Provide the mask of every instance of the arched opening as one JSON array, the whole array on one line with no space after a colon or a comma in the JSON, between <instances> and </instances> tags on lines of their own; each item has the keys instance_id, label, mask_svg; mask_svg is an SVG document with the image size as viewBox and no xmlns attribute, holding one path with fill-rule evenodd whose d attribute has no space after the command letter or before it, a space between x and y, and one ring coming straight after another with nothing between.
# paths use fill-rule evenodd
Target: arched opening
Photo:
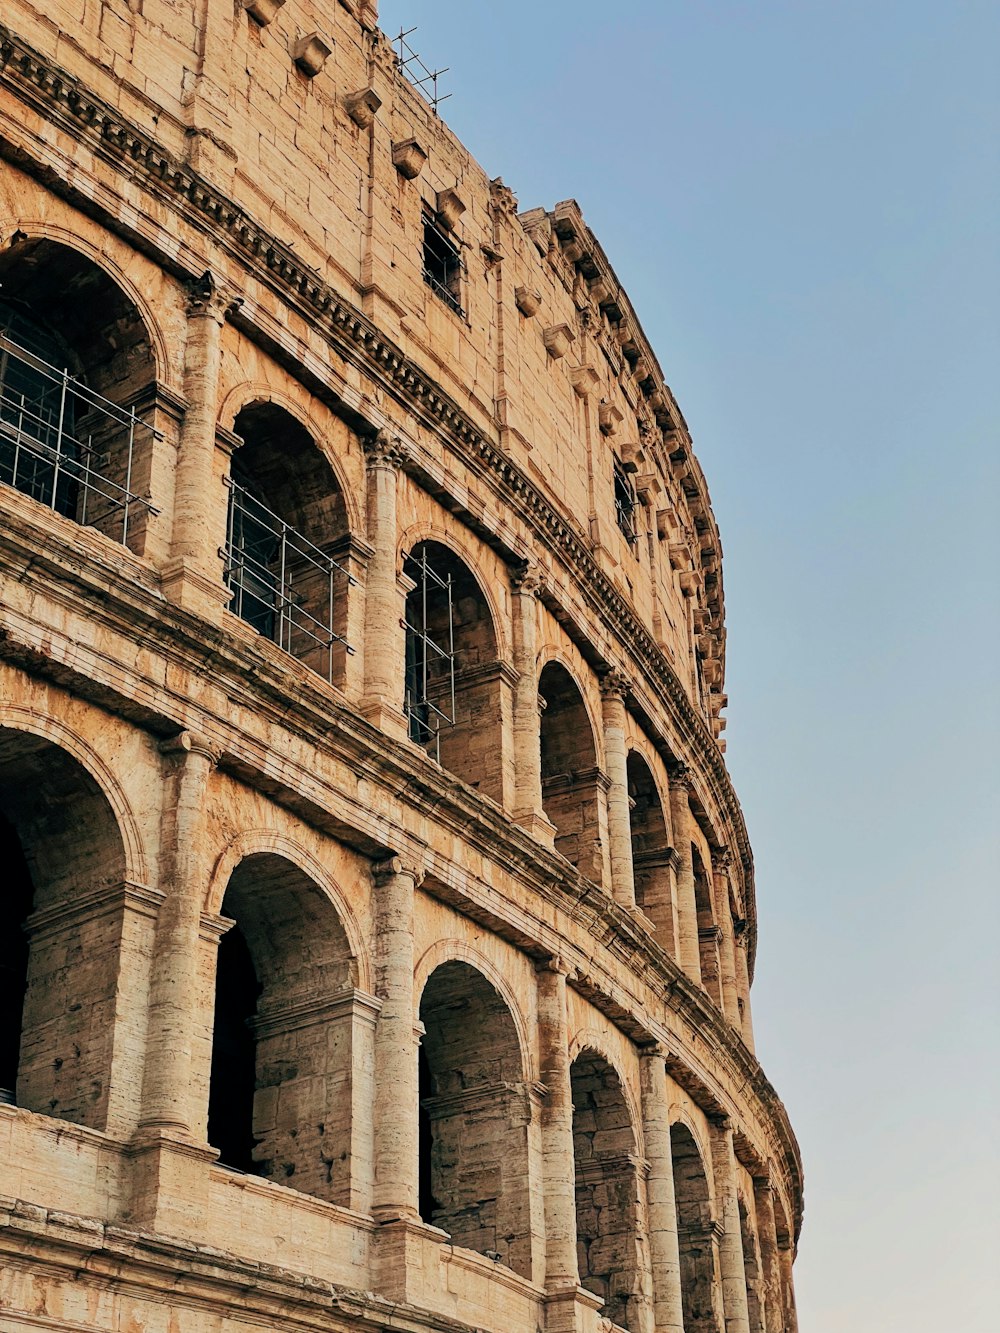
<instances>
[{"instance_id":1,"label":"arched opening","mask_svg":"<svg viewBox=\"0 0 1000 1333\"><path fill-rule=\"evenodd\" d=\"M244 442L233 457L226 548L225 578L232 592L231 609L256 630L332 683L342 683L347 643L347 589L352 579L344 566L350 542L344 498L331 467L304 426L282 408L270 402L255 402L241 409L233 428Z\"/></svg>"},{"instance_id":2,"label":"arched opening","mask_svg":"<svg viewBox=\"0 0 1000 1333\"><path fill-rule=\"evenodd\" d=\"M740 1197L738 1203L740 1221L742 1249L744 1261L750 1333L764 1333L762 1277L759 1248L755 1231L746 1202Z\"/></svg>"},{"instance_id":3,"label":"arched opening","mask_svg":"<svg viewBox=\"0 0 1000 1333\"><path fill-rule=\"evenodd\" d=\"M529 1102L524 1080L521 1049L514 1020L502 997L478 971L463 962L453 961L440 965L426 981L419 1016L426 1030L421 1043L423 1059L420 1207L424 1220L448 1232L456 1245L493 1257L522 1276L531 1276L528 1158Z\"/></svg>"},{"instance_id":4,"label":"arched opening","mask_svg":"<svg viewBox=\"0 0 1000 1333\"><path fill-rule=\"evenodd\" d=\"M502 802L502 672L495 631L488 603L475 577L462 560L439 542L427 541L417 543L403 561L404 574L414 582L405 606L406 646L405 706L411 739L422 746L450 772L498 802Z\"/></svg>"},{"instance_id":5,"label":"arched opening","mask_svg":"<svg viewBox=\"0 0 1000 1333\"><path fill-rule=\"evenodd\" d=\"M302 870L278 854L264 853L247 856L231 874L221 912L236 923L220 942L215 991L214 1038L208 1112L209 1140L220 1152L221 1165L254 1173L325 1200L349 1206L351 1187L352 1113L355 1035L353 1022L356 967L343 927L331 902Z\"/></svg>"},{"instance_id":6,"label":"arched opening","mask_svg":"<svg viewBox=\"0 0 1000 1333\"><path fill-rule=\"evenodd\" d=\"M0 1086L2 1099L36 1112L102 1130L107 1126L117 1010L121 1000L119 976L123 921L124 850L114 812L92 776L74 759L56 745L24 732L0 727L0 853L7 871L0 909Z\"/></svg>"},{"instance_id":7,"label":"arched opening","mask_svg":"<svg viewBox=\"0 0 1000 1333\"><path fill-rule=\"evenodd\" d=\"M603 1314L615 1324L637 1332L640 1326L637 1304L641 1293L641 1269L639 1249L639 1222L638 1163L635 1138L620 1079L610 1064L593 1050L583 1050L571 1065L578 1263L580 1284L603 1300Z\"/></svg>"},{"instance_id":8,"label":"arched opening","mask_svg":"<svg viewBox=\"0 0 1000 1333\"><path fill-rule=\"evenodd\" d=\"M216 978L216 1001L214 1013L208 1125L208 1141L219 1150L219 1160L222 1164L247 1173L256 1173L257 1167L253 1157L255 1142L253 1128L257 1054L253 1026L262 989L242 930L235 922L219 942Z\"/></svg>"},{"instance_id":9,"label":"arched opening","mask_svg":"<svg viewBox=\"0 0 1000 1333\"><path fill-rule=\"evenodd\" d=\"M538 692L543 705L540 726L541 770L544 813L556 828L555 847L585 875L597 881L601 881L603 870L598 793L600 776L597 764L597 752L589 716L580 691L569 672L557 661L546 663L540 674Z\"/></svg>"},{"instance_id":10,"label":"arched opening","mask_svg":"<svg viewBox=\"0 0 1000 1333\"><path fill-rule=\"evenodd\" d=\"M0 862L5 868L6 891L0 896L0 1104L15 1104L23 1012L28 970L28 943L25 931L26 921L31 911L34 891L30 872L15 826L0 813Z\"/></svg>"},{"instance_id":11,"label":"arched opening","mask_svg":"<svg viewBox=\"0 0 1000 1333\"><path fill-rule=\"evenodd\" d=\"M658 943L671 954L676 954L671 868L673 856L659 792L648 763L637 751L630 751L627 760L627 778L630 807L630 823L636 904L655 926Z\"/></svg>"},{"instance_id":12,"label":"arched opening","mask_svg":"<svg viewBox=\"0 0 1000 1333\"><path fill-rule=\"evenodd\" d=\"M706 869L698 849L693 843L691 849L697 917L701 976L703 987L721 1010L722 1004L719 945L721 931L716 923L711 886Z\"/></svg>"},{"instance_id":13,"label":"arched opening","mask_svg":"<svg viewBox=\"0 0 1000 1333\"><path fill-rule=\"evenodd\" d=\"M671 1128L671 1147L676 1207L684 1322L685 1333L720 1333L722 1326L718 1300L716 1239L714 1230L708 1183L701 1156L692 1134L683 1124L675 1123Z\"/></svg>"},{"instance_id":14,"label":"arched opening","mask_svg":"<svg viewBox=\"0 0 1000 1333\"><path fill-rule=\"evenodd\" d=\"M142 552L150 511L155 365L151 342L137 307L104 271L74 250L46 239L24 239L0 255L0 480L60 514Z\"/></svg>"}]
</instances>

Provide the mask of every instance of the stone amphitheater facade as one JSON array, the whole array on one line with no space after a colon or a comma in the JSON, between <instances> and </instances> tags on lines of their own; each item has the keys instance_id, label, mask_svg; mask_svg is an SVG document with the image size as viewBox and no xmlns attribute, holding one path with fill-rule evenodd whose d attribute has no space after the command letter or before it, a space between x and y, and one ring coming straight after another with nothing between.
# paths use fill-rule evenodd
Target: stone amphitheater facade
<instances>
[{"instance_id":1,"label":"stone amphitheater facade","mask_svg":"<svg viewBox=\"0 0 1000 1333\"><path fill-rule=\"evenodd\" d=\"M545 1333L793 1333L792 1262L803 1209L800 1156L784 1110L754 1055L749 998L756 939L752 851L723 757L725 628L719 533L685 422L612 267L574 202L520 212L512 190L487 176L404 76L363 0L144 0L5 0L0 22L0 821L5 883L0 919L0 1329L85 1333L242 1333L247 1330Z\"/></svg>"}]
</instances>

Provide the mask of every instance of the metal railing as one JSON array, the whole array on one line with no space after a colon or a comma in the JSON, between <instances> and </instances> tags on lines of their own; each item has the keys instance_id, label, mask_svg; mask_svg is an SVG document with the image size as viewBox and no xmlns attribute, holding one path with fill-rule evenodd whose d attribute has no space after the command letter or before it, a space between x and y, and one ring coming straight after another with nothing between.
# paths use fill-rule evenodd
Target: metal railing
<instances>
[{"instance_id":1,"label":"metal railing","mask_svg":"<svg viewBox=\"0 0 1000 1333\"><path fill-rule=\"evenodd\" d=\"M132 491L133 466L139 447L150 447L159 434L132 410L126 411L99 395L69 373L44 362L0 333L0 481L81 525L96 528L114 541L127 545L130 525L139 511L143 516L159 513L149 499Z\"/></svg>"},{"instance_id":2,"label":"metal railing","mask_svg":"<svg viewBox=\"0 0 1000 1333\"><path fill-rule=\"evenodd\" d=\"M225 579L233 594L230 608L263 635L333 683L338 645L347 653L355 652L344 636L333 627L341 604L338 583L355 584L356 580L341 565L268 508L247 489L229 479L230 495L226 545L220 553L225 561Z\"/></svg>"},{"instance_id":3,"label":"metal railing","mask_svg":"<svg viewBox=\"0 0 1000 1333\"><path fill-rule=\"evenodd\" d=\"M404 562L404 572L417 584L407 598L404 624L406 639L406 675L404 710L408 720L410 738L433 752L435 758L440 759L440 728L454 725L456 719L455 698L455 662L452 575L441 576L428 561L426 549L418 556L408 555ZM439 642L430 629L430 602L443 594L447 608L446 626L434 632L447 640L445 645Z\"/></svg>"}]
</instances>

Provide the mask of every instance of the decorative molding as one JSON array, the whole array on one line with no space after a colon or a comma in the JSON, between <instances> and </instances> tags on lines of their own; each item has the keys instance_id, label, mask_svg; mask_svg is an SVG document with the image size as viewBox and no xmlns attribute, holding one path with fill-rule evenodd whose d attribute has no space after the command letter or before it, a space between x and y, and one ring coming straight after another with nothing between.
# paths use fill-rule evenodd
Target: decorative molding
<instances>
[{"instance_id":1,"label":"decorative molding","mask_svg":"<svg viewBox=\"0 0 1000 1333\"><path fill-rule=\"evenodd\" d=\"M396 169L405 179L414 180L419 176L427 160L427 152L414 137L407 140L393 143L391 152L393 165Z\"/></svg>"},{"instance_id":2,"label":"decorative molding","mask_svg":"<svg viewBox=\"0 0 1000 1333\"><path fill-rule=\"evenodd\" d=\"M315 77L321 72L333 49L333 41L317 30L300 38L293 49L293 59L295 64L304 75L310 79Z\"/></svg>"},{"instance_id":3,"label":"decorative molding","mask_svg":"<svg viewBox=\"0 0 1000 1333\"><path fill-rule=\"evenodd\" d=\"M540 291L520 284L514 290L514 296L515 304L520 313L527 318L533 317L541 306L542 298Z\"/></svg>"},{"instance_id":4,"label":"decorative molding","mask_svg":"<svg viewBox=\"0 0 1000 1333\"><path fill-rule=\"evenodd\" d=\"M466 210L466 206L454 188L449 188L437 192L436 199L436 212L438 221L446 230L451 231L456 227L461 217Z\"/></svg>"},{"instance_id":5,"label":"decorative molding","mask_svg":"<svg viewBox=\"0 0 1000 1333\"><path fill-rule=\"evenodd\" d=\"M268 26L275 18L287 0L242 0L242 7L254 21L261 27Z\"/></svg>"},{"instance_id":6,"label":"decorative molding","mask_svg":"<svg viewBox=\"0 0 1000 1333\"><path fill-rule=\"evenodd\" d=\"M344 99L346 109L351 120L360 128L365 129L371 126L382 104L382 100L373 87L369 86L349 94Z\"/></svg>"},{"instance_id":7,"label":"decorative molding","mask_svg":"<svg viewBox=\"0 0 1000 1333\"><path fill-rule=\"evenodd\" d=\"M549 357L555 360L564 357L575 339L575 335L571 328L565 323L547 326L542 333L543 342Z\"/></svg>"}]
</instances>

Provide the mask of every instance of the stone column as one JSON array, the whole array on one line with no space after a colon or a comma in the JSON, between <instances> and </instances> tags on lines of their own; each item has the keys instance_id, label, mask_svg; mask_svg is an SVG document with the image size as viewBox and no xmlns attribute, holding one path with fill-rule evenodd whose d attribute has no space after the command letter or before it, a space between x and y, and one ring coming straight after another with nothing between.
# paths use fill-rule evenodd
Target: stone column
<instances>
[{"instance_id":1,"label":"stone column","mask_svg":"<svg viewBox=\"0 0 1000 1333\"><path fill-rule=\"evenodd\" d=\"M785 1333L798 1333L798 1325L792 1272L794 1256L792 1245L790 1239L783 1244L779 1246L779 1265L781 1270L782 1284L784 1324L779 1326Z\"/></svg>"},{"instance_id":2,"label":"stone column","mask_svg":"<svg viewBox=\"0 0 1000 1333\"><path fill-rule=\"evenodd\" d=\"M682 1293L667 1091L664 1047L657 1045L642 1050L640 1057L641 1094L645 1148L649 1171L647 1183L648 1218L652 1277L653 1316L656 1333L683 1333Z\"/></svg>"},{"instance_id":3,"label":"stone column","mask_svg":"<svg viewBox=\"0 0 1000 1333\"><path fill-rule=\"evenodd\" d=\"M773 1193L773 1188L769 1175L754 1178L755 1207L762 1274L766 1333L783 1333L784 1323L782 1304L782 1278L777 1240Z\"/></svg>"},{"instance_id":4,"label":"stone column","mask_svg":"<svg viewBox=\"0 0 1000 1333\"><path fill-rule=\"evenodd\" d=\"M214 471L221 358L221 335L227 312L234 303L220 290L209 272L189 286L187 302L188 319L184 371L184 391L187 403L181 428L174 483L172 537L170 558L162 571L164 594L186 608L211 617L229 602L229 592L224 585L219 551L225 537L227 493Z\"/></svg>"},{"instance_id":5,"label":"stone column","mask_svg":"<svg viewBox=\"0 0 1000 1333\"><path fill-rule=\"evenodd\" d=\"M374 1163L373 1215L379 1222L419 1218L418 1079L418 1046L414 1000L414 953L413 930L414 894L423 874L396 856L375 866L376 997L382 1002L375 1033Z\"/></svg>"},{"instance_id":6,"label":"stone column","mask_svg":"<svg viewBox=\"0 0 1000 1333\"><path fill-rule=\"evenodd\" d=\"M702 980L694 876L692 857L690 794L692 783L690 772L685 764L675 764L670 771L670 803L672 835L678 859L676 885L677 911L677 958L680 965L690 978L700 985Z\"/></svg>"},{"instance_id":7,"label":"stone column","mask_svg":"<svg viewBox=\"0 0 1000 1333\"><path fill-rule=\"evenodd\" d=\"M745 1270L736 1182L736 1166L731 1123L724 1117L714 1123L711 1132L711 1150L717 1214L724 1230L719 1245L719 1252L726 1333L750 1333Z\"/></svg>"},{"instance_id":8,"label":"stone column","mask_svg":"<svg viewBox=\"0 0 1000 1333\"><path fill-rule=\"evenodd\" d=\"M556 830L544 813L542 794L537 655L537 605L544 586L544 579L535 568L526 564L511 574L512 611L513 664L518 676L513 693L513 736L515 787L513 817L516 822L551 847Z\"/></svg>"},{"instance_id":9,"label":"stone column","mask_svg":"<svg viewBox=\"0 0 1000 1333\"><path fill-rule=\"evenodd\" d=\"M736 966L737 992L741 1018L740 1025L744 1043L751 1052L755 1049L751 1015L749 969L747 950L749 946L747 924L744 920L734 923L734 936L736 948Z\"/></svg>"},{"instance_id":10,"label":"stone column","mask_svg":"<svg viewBox=\"0 0 1000 1333\"><path fill-rule=\"evenodd\" d=\"M209 777L219 754L203 736L187 731L164 743L165 777L161 840L161 885L165 893L157 924L152 972L140 1130L189 1139L197 1138L201 1102L208 1088L192 1085L192 1052L199 1028L208 1020L202 1011L199 972L201 916L209 875L204 832Z\"/></svg>"},{"instance_id":11,"label":"stone column","mask_svg":"<svg viewBox=\"0 0 1000 1333\"><path fill-rule=\"evenodd\" d=\"M601 678L601 691L605 754L605 769L609 782L607 797L609 844L612 893L616 901L627 907L635 907L634 875L632 854L630 809L628 791L625 731L626 727L625 696L628 690L628 683L618 672L610 671Z\"/></svg>"},{"instance_id":12,"label":"stone column","mask_svg":"<svg viewBox=\"0 0 1000 1333\"><path fill-rule=\"evenodd\" d=\"M403 707L405 668L405 634L401 623L403 607L397 568L397 490L399 470L408 455L404 441L380 430L377 435L363 441L367 465L367 514L368 540L372 548L365 587L364 679L363 714L375 725L396 737L406 737L407 727Z\"/></svg>"},{"instance_id":13,"label":"stone column","mask_svg":"<svg viewBox=\"0 0 1000 1333\"><path fill-rule=\"evenodd\" d=\"M741 1024L738 997L736 966L736 948L729 890L729 881L732 859L730 850L726 847L719 847L712 852L712 869L716 919L721 931L719 947L720 955L720 977L723 1011L727 1020L739 1030Z\"/></svg>"},{"instance_id":14,"label":"stone column","mask_svg":"<svg viewBox=\"0 0 1000 1333\"><path fill-rule=\"evenodd\" d=\"M538 967L538 1024L541 1079L547 1090L541 1116L546 1245L545 1284L548 1293L575 1292L579 1282L577 1255L575 1165L573 1139L573 1110L570 1069L567 1009L567 967L561 958L556 957Z\"/></svg>"}]
</instances>

